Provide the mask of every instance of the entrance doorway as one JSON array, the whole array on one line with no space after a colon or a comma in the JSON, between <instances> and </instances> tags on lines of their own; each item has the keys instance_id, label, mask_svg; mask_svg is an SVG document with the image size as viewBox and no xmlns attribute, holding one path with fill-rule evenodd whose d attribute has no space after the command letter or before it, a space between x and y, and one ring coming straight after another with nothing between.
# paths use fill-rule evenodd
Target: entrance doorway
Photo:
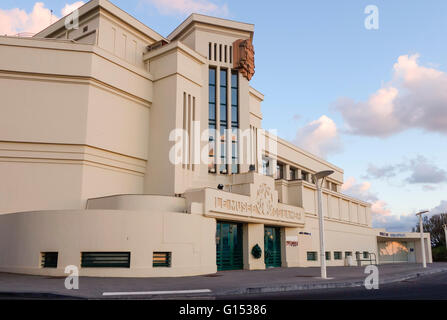
<instances>
[{"instance_id":1,"label":"entrance doorway","mask_svg":"<svg viewBox=\"0 0 447 320\"><path fill-rule=\"evenodd\" d=\"M235 270L243 268L243 258L242 243L243 239L242 234L242 224L231 223L225 222L217 222L216 233L216 258L217 268L219 271L224 270Z\"/></svg>"},{"instance_id":2,"label":"entrance doorway","mask_svg":"<svg viewBox=\"0 0 447 320\"><path fill-rule=\"evenodd\" d=\"M266 268L277 267L281 267L281 241L280 228L276 227L265 227L264 238L264 250L265 262Z\"/></svg>"}]
</instances>

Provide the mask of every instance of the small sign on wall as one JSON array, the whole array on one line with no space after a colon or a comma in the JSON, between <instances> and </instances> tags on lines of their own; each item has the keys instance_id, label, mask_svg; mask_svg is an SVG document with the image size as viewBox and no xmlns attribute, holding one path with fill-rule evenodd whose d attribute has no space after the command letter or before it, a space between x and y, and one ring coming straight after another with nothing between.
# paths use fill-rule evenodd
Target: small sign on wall
<instances>
[{"instance_id":1,"label":"small sign on wall","mask_svg":"<svg viewBox=\"0 0 447 320\"><path fill-rule=\"evenodd\" d=\"M298 236L287 236L286 239L286 246L289 247L297 247L298 245Z\"/></svg>"}]
</instances>

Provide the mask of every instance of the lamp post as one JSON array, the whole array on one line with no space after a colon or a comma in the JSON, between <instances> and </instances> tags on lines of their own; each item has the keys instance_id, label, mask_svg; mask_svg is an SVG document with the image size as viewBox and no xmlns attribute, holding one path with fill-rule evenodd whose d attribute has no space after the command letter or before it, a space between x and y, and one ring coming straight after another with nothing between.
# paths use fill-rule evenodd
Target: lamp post
<instances>
[{"instance_id":1,"label":"lamp post","mask_svg":"<svg viewBox=\"0 0 447 320\"><path fill-rule=\"evenodd\" d=\"M323 183L325 178L335 172L331 170L326 170L328 171L323 171L319 172L314 175L316 187L317 188L318 204L319 226L320 251L320 253L321 278L325 279L327 278L326 267L325 247L324 238L324 220L322 206L322 195L321 186ZM320 178L322 181L320 186L319 182Z\"/></svg>"},{"instance_id":2,"label":"lamp post","mask_svg":"<svg viewBox=\"0 0 447 320\"><path fill-rule=\"evenodd\" d=\"M423 225L422 214L427 213L428 211L427 209L416 214L418 217L419 215L420 234L421 240L421 246L422 258L423 268L426 268L426 261L425 248L423 230Z\"/></svg>"}]
</instances>

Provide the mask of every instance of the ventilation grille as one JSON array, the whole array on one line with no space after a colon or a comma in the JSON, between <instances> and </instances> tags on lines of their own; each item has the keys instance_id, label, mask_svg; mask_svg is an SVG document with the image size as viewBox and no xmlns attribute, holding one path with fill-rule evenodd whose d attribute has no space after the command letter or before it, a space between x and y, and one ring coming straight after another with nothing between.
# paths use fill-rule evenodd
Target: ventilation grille
<instances>
[{"instance_id":1,"label":"ventilation grille","mask_svg":"<svg viewBox=\"0 0 447 320\"><path fill-rule=\"evenodd\" d=\"M171 265L171 252L154 252L153 255L153 267L170 267Z\"/></svg>"},{"instance_id":2,"label":"ventilation grille","mask_svg":"<svg viewBox=\"0 0 447 320\"><path fill-rule=\"evenodd\" d=\"M41 267L44 268L57 268L58 260L58 252L42 252L41 255Z\"/></svg>"},{"instance_id":3,"label":"ventilation grille","mask_svg":"<svg viewBox=\"0 0 447 320\"><path fill-rule=\"evenodd\" d=\"M86 268L130 268L130 252L82 252L81 263L81 267Z\"/></svg>"}]
</instances>

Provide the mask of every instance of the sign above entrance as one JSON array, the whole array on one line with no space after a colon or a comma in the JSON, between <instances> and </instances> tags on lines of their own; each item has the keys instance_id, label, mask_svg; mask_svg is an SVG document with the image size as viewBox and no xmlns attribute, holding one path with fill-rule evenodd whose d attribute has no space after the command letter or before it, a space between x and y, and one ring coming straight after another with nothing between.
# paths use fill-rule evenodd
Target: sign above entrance
<instances>
[{"instance_id":1,"label":"sign above entrance","mask_svg":"<svg viewBox=\"0 0 447 320\"><path fill-rule=\"evenodd\" d=\"M280 203L275 203L274 191L267 184L260 184L256 193L256 198L233 193L226 192L214 189L205 189L206 208L205 215L220 218L225 218L225 215L232 215L227 218L236 221L247 221L247 219L238 219L238 217L243 218L250 218L259 223L271 223L288 225L292 224L301 226L304 225L304 212L303 208L288 205Z\"/></svg>"}]
</instances>

